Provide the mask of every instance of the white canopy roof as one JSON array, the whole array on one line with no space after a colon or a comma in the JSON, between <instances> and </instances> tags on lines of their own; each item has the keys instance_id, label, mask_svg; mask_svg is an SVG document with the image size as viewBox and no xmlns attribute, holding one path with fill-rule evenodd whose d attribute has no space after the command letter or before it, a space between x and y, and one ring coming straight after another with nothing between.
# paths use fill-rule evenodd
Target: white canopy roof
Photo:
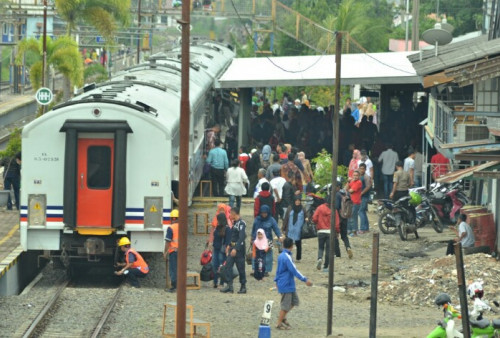
<instances>
[{"instance_id":1,"label":"white canopy roof","mask_svg":"<svg viewBox=\"0 0 500 338\"><path fill-rule=\"evenodd\" d=\"M295 56L279 57L235 58L230 66L218 81L221 88L240 88L286 86L308 86L333 85L335 80L335 55L318 55L316 56ZM387 84L420 84L421 82L407 56L416 52L390 52L382 53L342 54L341 83L345 85L360 84L364 85Z\"/></svg>"}]
</instances>

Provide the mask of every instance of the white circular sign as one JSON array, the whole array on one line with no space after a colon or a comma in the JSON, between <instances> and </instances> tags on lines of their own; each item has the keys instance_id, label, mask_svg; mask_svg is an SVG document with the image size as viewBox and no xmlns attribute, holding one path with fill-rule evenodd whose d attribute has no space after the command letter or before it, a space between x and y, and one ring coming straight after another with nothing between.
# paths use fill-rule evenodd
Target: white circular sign
<instances>
[{"instance_id":1,"label":"white circular sign","mask_svg":"<svg viewBox=\"0 0 500 338\"><path fill-rule=\"evenodd\" d=\"M37 90L35 97L37 102L41 105L48 105L53 99L53 94L49 88L43 87Z\"/></svg>"}]
</instances>

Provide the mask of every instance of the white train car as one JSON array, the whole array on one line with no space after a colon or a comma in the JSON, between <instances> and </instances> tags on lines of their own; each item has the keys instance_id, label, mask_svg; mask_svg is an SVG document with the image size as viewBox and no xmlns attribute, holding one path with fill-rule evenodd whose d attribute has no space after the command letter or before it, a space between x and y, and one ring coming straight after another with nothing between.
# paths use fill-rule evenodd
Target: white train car
<instances>
[{"instance_id":1,"label":"white train car","mask_svg":"<svg viewBox=\"0 0 500 338\"><path fill-rule=\"evenodd\" d=\"M130 236L133 247L142 252L163 252L163 237L172 207L171 182L178 179L181 76L180 50L166 55L153 57L146 63L129 68L102 84L86 86L81 94L70 101L57 106L25 127L22 134L23 157L20 227L23 250L45 250L52 257L59 257L66 266L71 262L99 261L114 254L117 238L126 235ZM191 197L202 175L205 117L211 106L214 84L235 57L231 48L212 42L192 44L190 60L190 100L191 106L189 160L189 191Z\"/></svg>"}]
</instances>

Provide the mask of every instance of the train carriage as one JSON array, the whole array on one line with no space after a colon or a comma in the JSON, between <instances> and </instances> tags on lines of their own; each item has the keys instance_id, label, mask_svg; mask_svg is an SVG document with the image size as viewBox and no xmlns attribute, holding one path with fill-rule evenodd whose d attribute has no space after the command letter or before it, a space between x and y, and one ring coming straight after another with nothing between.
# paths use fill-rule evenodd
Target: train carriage
<instances>
[{"instance_id":1,"label":"train carriage","mask_svg":"<svg viewBox=\"0 0 500 338\"><path fill-rule=\"evenodd\" d=\"M54 257L59 257L67 267L71 261L99 261L114 254L117 237L128 235L137 250L145 252L162 252L164 231L170 222L171 201L171 184L178 179L181 73L180 50L169 54L152 57L149 62L132 67L116 75L108 82L84 87L81 94L69 101L57 106L25 127L22 134L23 157L20 231L23 250L44 250ZM229 65L234 55L231 49L213 42L202 42L191 46L190 65L190 101L191 105L189 159L189 197L193 195L202 173L205 117L211 106L214 83Z\"/></svg>"}]
</instances>

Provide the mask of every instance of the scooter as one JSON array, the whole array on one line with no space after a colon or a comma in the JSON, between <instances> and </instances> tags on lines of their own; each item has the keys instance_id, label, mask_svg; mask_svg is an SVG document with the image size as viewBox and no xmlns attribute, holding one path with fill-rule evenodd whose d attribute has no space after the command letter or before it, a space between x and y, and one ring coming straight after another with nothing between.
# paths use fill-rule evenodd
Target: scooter
<instances>
[{"instance_id":1,"label":"scooter","mask_svg":"<svg viewBox=\"0 0 500 338\"><path fill-rule=\"evenodd\" d=\"M449 295L445 293L441 293L435 298L435 303L438 307L442 308L444 316L443 320L438 321L438 325L426 338L463 338L463 334L455 327L455 323L454 319L456 318L460 319L461 317L460 313L451 305L451 299Z\"/></svg>"},{"instance_id":2,"label":"scooter","mask_svg":"<svg viewBox=\"0 0 500 338\"><path fill-rule=\"evenodd\" d=\"M472 338L481 338L500 337L500 319L493 319L490 323L490 320L483 318L483 314L488 311L493 311L491 307L484 301L479 297L474 297L474 302L472 310L469 315L469 321L472 330L471 335ZM492 302L498 307L499 305L497 301Z\"/></svg>"},{"instance_id":3,"label":"scooter","mask_svg":"<svg viewBox=\"0 0 500 338\"><path fill-rule=\"evenodd\" d=\"M433 187L428 196L431 204L433 213L442 226L456 224L462 207L470 202L469 198L464 193L461 186L461 182L457 182L449 186L442 186L438 184Z\"/></svg>"}]
</instances>

